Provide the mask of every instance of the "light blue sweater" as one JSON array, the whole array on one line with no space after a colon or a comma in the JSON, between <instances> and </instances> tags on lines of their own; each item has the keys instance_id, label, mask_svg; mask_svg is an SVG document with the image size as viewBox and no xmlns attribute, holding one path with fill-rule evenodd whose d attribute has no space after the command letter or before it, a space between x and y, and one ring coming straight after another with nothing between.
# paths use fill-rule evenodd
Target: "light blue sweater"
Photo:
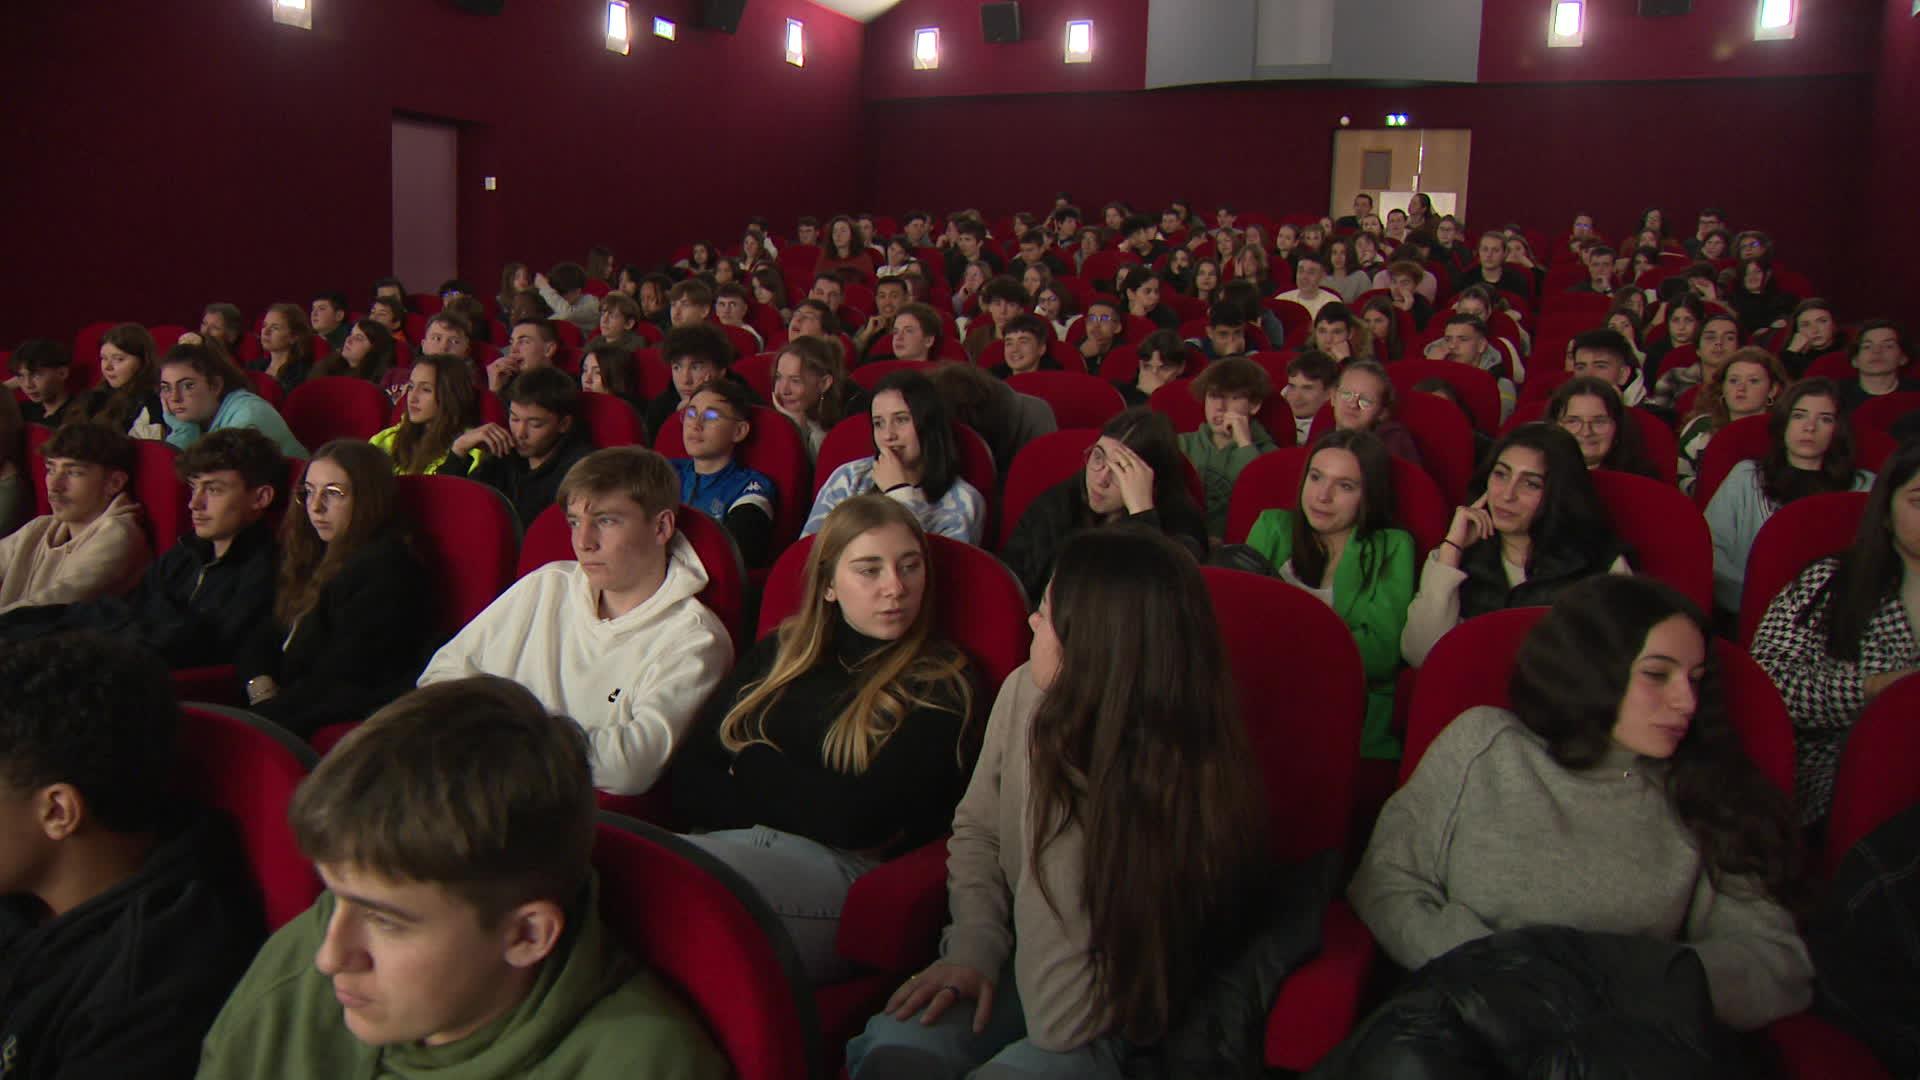
<instances>
[{"instance_id":1,"label":"light blue sweater","mask_svg":"<svg viewBox=\"0 0 1920 1080\"><path fill-rule=\"evenodd\" d=\"M186 450L204 434L226 428L239 427L254 428L274 441L284 455L306 458L310 453L292 433L285 421L268 401L249 390L236 390L227 394L222 400L212 422L203 429L200 425L182 420L170 413L164 415L168 431L166 441L180 450Z\"/></svg>"},{"instance_id":2,"label":"light blue sweater","mask_svg":"<svg viewBox=\"0 0 1920 1080\"><path fill-rule=\"evenodd\" d=\"M930 502L918 486L902 488L888 495L912 509L926 531L975 545L980 545L984 532L986 505L981 493L964 479L956 477L951 487L938 502ZM835 506L846 498L875 490L872 475L875 458L865 457L848 462L835 469L816 497L801 536L809 536L818 532Z\"/></svg>"}]
</instances>

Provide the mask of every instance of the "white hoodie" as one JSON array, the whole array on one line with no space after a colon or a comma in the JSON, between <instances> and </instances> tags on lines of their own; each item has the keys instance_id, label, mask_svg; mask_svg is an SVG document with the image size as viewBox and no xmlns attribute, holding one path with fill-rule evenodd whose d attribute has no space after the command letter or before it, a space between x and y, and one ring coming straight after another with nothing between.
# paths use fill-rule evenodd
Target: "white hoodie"
<instances>
[{"instance_id":1,"label":"white hoodie","mask_svg":"<svg viewBox=\"0 0 1920 1080\"><path fill-rule=\"evenodd\" d=\"M479 674L503 676L524 685L551 710L578 721L590 740L595 786L616 794L639 794L653 787L705 699L732 665L732 645L722 621L696 597L709 581L701 561L684 537L676 535L670 543L665 579L654 595L630 612L613 619L600 619L596 595L577 562L554 562L532 572L499 597L436 654L418 681L419 686Z\"/></svg>"}]
</instances>

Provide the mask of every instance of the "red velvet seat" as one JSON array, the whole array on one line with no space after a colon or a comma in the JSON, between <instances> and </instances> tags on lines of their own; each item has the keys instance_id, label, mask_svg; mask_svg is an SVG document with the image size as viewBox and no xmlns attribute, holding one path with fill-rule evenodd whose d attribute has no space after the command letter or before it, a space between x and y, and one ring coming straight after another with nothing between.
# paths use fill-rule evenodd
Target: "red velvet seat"
<instances>
[{"instance_id":1,"label":"red velvet seat","mask_svg":"<svg viewBox=\"0 0 1920 1080\"><path fill-rule=\"evenodd\" d=\"M1896 392L1871 398L1854 409L1848 419L1858 441L1861 431L1870 430L1886 435L1893 423L1910 413L1920 410L1920 392Z\"/></svg>"},{"instance_id":2,"label":"red velvet seat","mask_svg":"<svg viewBox=\"0 0 1920 1080\"><path fill-rule=\"evenodd\" d=\"M806 449L796 426L778 411L766 406L754 406L750 414L751 428L748 435L736 448L737 460L772 479L776 492L772 548L777 551L797 538L809 512L816 487L812 482L813 470ZM676 419L665 424L661 431L654 433L654 449L668 458L686 457L683 440L683 424ZM854 418L863 429L870 426L870 419L864 416Z\"/></svg>"},{"instance_id":3,"label":"red velvet seat","mask_svg":"<svg viewBox=\"0 0 1920 1080\"><path fill-rule=\"evenodd\" d=\"M1589 471L1596 491L1605 507L1617 536L1634 551L1630 561L1635 571L1662 581L1686 595L1705 612L1713 609L1713 539L1703 516L1684 493L1671 484L1633 474L1604 469Z\"/></svg>"},{"instance_id":4,"label":"red velvet seat","mask_svg":"<svg viewBox=\"0 0 1920 1080\"><path fill-rule=\"evenodd\" d=\"M763 353L737 358L730 370L764 400L771 401L773 397L773 383L778 353Z\"/></svg>"},{"instance_id":5,"label":"red velvet seat","mask_svg":"<svg viewBox=\"0 0 1920 1080\"><path fill-rule=\"evenodd\" d=\"M1313 314L1306 306L1294 301L1269 298L1262 302L1264 307L1278 318L1282 325L1286 342L1297 343L1308 339L1312 334Z\"/></svg>"},{"instance_id":6,"label":"red velvet seat","mask_svg":"<svg viewBox=\"0 0 1920 1080\"><path fill-rule=\"evenodd\" d=\"M1477 453L1472 427L1465 416L1452 402L1430 394L1413 393L1397 397L1392 416L1408 429L1418 446L1424 467L1447 497L1457 505L1464 504L1477 464Z\"/></svg>"},{"instance_id":7,"label":"red velvet seat","mask_svg":"<svg viewBox=\"0 0 1920 1080\"><path fill-rule=\"evenodd\" d=\"M392 403L380 386L362 379L344 376L325 376L306 380L289 393L280 412L296 438L311 451L316 452L328 442L338 438L365 440L389 425Z\"/></svg>"},{"instance_id":8,"label":"red velvet seat","mask_svg":"<svg viewBox=\"0 0 1920 1080\"><path fill-rule=\"evenodd\" d=\"M113 321L100 321L85 325L74 338L68 389L76 393L92 387L100 381L99 352L104 334L120 323Z\"/></svg>"},{"instance_id":9,"label":"red velvet seat","mask_svg":"<svg viewBox=\"0 0 1920 1080\"><path fill-rule=\"evenodd\" d=\"M644 419L630 403L617 395L602 393L582 393L579 397L580 416L592 445L599 448L635 445L647 446Z\"/></svg>"},{"instance_id":10,"label":"red velvet seat","mask_svg":"<svg viewBox=\"0 0 1920 1080\"><path fill-rule=\"evenodd\" d=\"M906 370L919 370L925 373L935 363L948 361L905 361L890 358L871 361L853 369L849 376L853 382L863 390L870 392L883 380L896 372Z\"/></svg>"},{"instance_id":11,"label":"red velvet seat","mask_svg":"<svg viewBox=\"0 0 1920 1080\"><path fill-rule=\"evenodd\" d=\"M1017 526L1020 517L1035 499L1054 486L1079 472L1083 466L1085 451L1100 438L1099 428L1068 428L1037 437L1022 447L1011 464L1003 494L1001 523L996 535L996 545L1003 548ZM1189 495L1197 508L1205 506L1204 484L1192 463L1181 454L1180 462Z\"/></svg>"},{"instance_id":12,"label":"red velvet seat","mask_svg":"<svg viewBox=\"0 0 1920 1080\"><path fill-rule=\"evenodd\" d=\"M225 813L233 821L261 896L268 929L277 929L306 910L319 895L323 887L311 864L297 847L286 815L295 790L317 761L314 751L297 737L255 714L203 704L183 706L180 732L177 789L185 797Z\"/></svg>"},{"instance_id":13,"label":"red velvet seat","mask_svg":"<svg viewBox=\"0 0 1920 1080\"><path fill-rule=\"evenodd\" d=\"M1920 678L1907 677L1882 692L1866 708L1850 730L1837 770L1823 856L1824 872L1829 878L1852 847L1895 815L1920 802Z\"/></svg>"},{"instance_id":14,"label":"red velvet seat","mask_svg":"<svg viewBox=\"0 0 1920 1080\"><path fill-rule=\"evenodd\" d=\"M1701 457L1693 493L1695 504L1704 508L1735 465L1742 460L1762 459L1770 452L1769 415L1762 414L1735 420L1716 431Z\"/></svg>"},{"instance_id":15,"label":"red velvet seat","mask_svg":"<svg viewBox=\"0 0 1920 1080\"><path fill-rule=\"evenodd\" d=\"M158 440L138 439L134 441L136 453L135 469L127 488L142 505L148 532L156 556L171 548L180 538L191 533L191 520L187 506L189 496L186 484L177 475L174 464L179 452L169 444ZM36 482L44 486L45 478L43 470L36 472Z\"/></svg>"},{"instance_id":16,"label":"red velvet seat","mask_svg":"<svg viewBox=\"0 0 1920 1080\"><path fill-rule=\"evenodd\" d=\"M1491 437L1500 427L1501 402L1498 382L1492 374L1479 368L1448 360L1431 360L1421 357L1388 364L1386 370L1398 396L1403 398L1413 392L1417 384L1433 378L1444 379L1459 395L1475 429Z\"/></svg>"},{"instance_id":17,"label":"red velvet seat","mask_svg":"<svg viewBox=\"0 0 1920 1080\"><path fill-rule=\"evenodd\" d=\"M156 362L178 343L178 339L184 334L188 332L188 328L175 324L161 324L148 327L148 332L154 340L156 351L155 356Z\"/></svg>"},{"instance_id":18,"label":"red velvet seat","mask_svg":"<svg viewBox=\"0 0 1920 1080\"><path fill-rule=\"evenodd\" d=\"M500 492L490 486L462 477L435 475L397 476L399 506L413 524L423 563L438 574L436 631L443 640L458 632L513 582L521 530L515 511Z\"/></svg>"},{"instance_id":19,"label":"red velvet seat","mask_svg":"<svg viewBox=\"0 0 1920 1080\"><path fill-rule=\"evenodd\" d=\"M1866 492L1839 492L1806 496L1777 510L1763 525L1755 537L1747 561L1741 596L1737 639L1742 646L1750 646L1759 625L1773 599L1815 561L1845 551L1854 540L1869 497Z\"/></svg>"},{"instance_id":20,"label":"red velvet seat","mask_svg":"<svg viewBox=\"0 0 1920 1080\"><path fill-rule=\"evenodd\" d=\"M585 335L578 325L568 320L555 318L548 321L561 344L577 350L584 345ZM408 336L411 340L420 341L422 336L414 334L410 331Z\"/></svg>"},{"instance_id":21,"label":"red velvet seat","mask_svg":"<svg viewBox=\"0 0 1920 1080\"><path fill-rule=\"evenodd\" d=\"M1205 406L1192 395L1192 378L1181 378L1166 383L1149 396L1149 407L1167 416L1177 436L1197 430L1205 423ZM1194 365L1189 363L1186 370L1193 370Z\"/></svg>"},{"instance_id":22,"label":"red velvet seat","mask_svg":"<svg viewBox=\"0 0 1920 1080\"><path fill-rule=\"evenodd\" d=\"M1260 456L1242 470L1235 484L1229 506L1226 540L1231 543L1244 542L1260 512L1270 509L1296 509L1301 475L1310 456L1310 447L1284 447ZM1445 537L1453 509L1429 474L1409 462L1394 456L1391 461L1396 523L1414 538L1417 560L1422 558Z\"/></svg>"},{"instance_id":23,"label":"red velvet seat","mask_svg":"<svg viewBox=\"0 0 1920 1080\"><path fill-rule=\"evenodd\" d=\"M284 409L286 394L277 380L264 372L256 371L248 371L249 389L265 400L278 411ZM311 450L318 447L302 442Z\"/></svg>"},{"instance_id":24,"label":"red velvet seat","mask_svg":"<svg viewBox=\"0 0 1920 1080\"><path fill-rule=\"evenodd\" d=\"M1845 351L1833 351L1818 356L1809 364L1804 374L1803 378L1826 378L1843 385L1858 378L1858 373L1852 363L1851 358Z\"/></svg>"},{"instance_id":25,"label":"red velvet seat","mask_svg":"<svg viewBox=\"0 0 1920 1080\"><path fill-rule=\"evenodd\" d=\"M639 821L612 814L601 814L592 858L599 878L601 915L616 941L669 984L696 1013L740 1080L783 1080L815 1074L823 1057L818 1025L796 954L778 919L754 888L733 870L679 836Z\"/></svg>"},{"instance_id":26,"label":"red velvet seat","mask_svg":"<svg viewBox=\"0 0 1920 1080\"><path fill-rule=\"evenodd\" d=\"M1112 384L1098 377L1071 371L1036 371L1012 376L1007 383L1015 391L1045 400L1052 408L1057 426L1061 428L1085 427L1097 429L1127 407L1125 401Z\"/></svg>"}]
</instances>

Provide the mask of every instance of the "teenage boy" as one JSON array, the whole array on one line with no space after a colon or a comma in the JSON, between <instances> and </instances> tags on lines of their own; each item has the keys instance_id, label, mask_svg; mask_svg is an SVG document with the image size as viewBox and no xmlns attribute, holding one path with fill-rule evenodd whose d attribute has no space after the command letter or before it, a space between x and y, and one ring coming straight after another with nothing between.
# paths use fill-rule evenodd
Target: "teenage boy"
<instances>
[{"instance_id":1,"label":"teenage boy","mask_svg":"<svg viewBox=\"0 0 1920 1080\"><path fill-rule=\"evenodd\" d=\"M961 344L969 358L977 361L979 357L993 341L1001 339L1010 320L1030 310L1031 298L1019 280L1007 275L1000 275L990 280L981 290L979 300L986 318L977 318L970 324Z\"/></svg>"},{"instance_id":2,"label":"teenage boy","mask_svg":"<svg viewBox=\"0 0 1920 1080\"><path fill-rule=\"evenodd\" d=\"M585 291L587 277L583 267L574 262L561 262L553 268L551 275L535 275L534 286L556 318L573 322L586 336L596 333L599 320L599 300Z\"/></svg>"},{"instance_id":3,"label":"teenage boy","mask_svg":"<svg viewBox=\"0 0 1920 1080\"><path fill-rule=\"evenodd\" d=\"M1087 373L1098 375L1105 360L1121 340L1125 316L1124 310L1114 301L1096 297L1087 304L1083 318L1086 326L1086 336L1079 347Z\"/></svg>"},{"instance_id":4,"label":"teenage boy","mask_svg":"<svg viewBox=\"0 0 1920 1080\"><path fill-rule=\"evenodd\" d=\"M1506 357L1498 345L1491 343L1488 326L1480 316L1458 311L1446 319L1442 336L1443 358L1487 371L1496 377L1501 397L1503 418L1511 414L1517 399L1517 390L1512 380L1505 375Z\"/></svg>"},{"instance_id":5,"label":"teenage boy","mask_svg":"<svg viewBox=\"0 0 1920 1080\"><path fill-rule=\"evenodd\" d=\"M703 322L693 325L678 325L666 335L660 350L671 371L672 385L648 403L645 417L648 431L658 433L666 425L677 421L679 415L690 403L695 392L709 381L728 376L735 354L732 345L716 326Z\"/></svg>"},{"instance_id":6,"label":"teenage boy","mask_svg":"<svg viewBox=\"0 0 1920 1080\"><path fill-rule=\"evenodd\" d=\"M44 446L45 476L52 513L30 521L0 542L0 613L28 607L74 603L125 592L137 583L153 559L139 504L126 490L135 465L136 451L133 441L123 433L92 423L74 423L61 427Z\"/></svg>"},{"instance_id":7,"label":"teenage boy","mask_svg":"<svg viewBox=\"0 0 1920 1080\"><path fill-rule=\"evenodd\" d=\"M1340 373L1340 365L1327 355L1316 350L1308 350L1297 354L1287 367L1287 385L1281 389L1281 395L1288 403L1293 423L1293 446L1308 446L1313 421L1320 411L1332 398Z\"/></svg>"},{"instance_id":8,"label":"teenage boy","mask_svg":"<svg viewBox=\"0 0 1920 1080\"><path fill-rule=\"evenodd\" d=\"M1587 248L1582 257L1589 272L1589 278L1566 289L1568 293L1610 295L1614 288L1613 279L1615 256L1613 249L1602 244L1593 244Z\"/></svg>"},{"instance_id":9,"label":"teenage boy","mask_svg":"<svg viewBox=\"0 0 1920 1080\"><path fill-rule=\"evenodd\" d=\"M953 283L962 282L967 263L978 260L986 262L996 275L1004 271L1005 263L999 255L986 247L987 229L984 223L977 219L954 221L950 219L949 226L954 236L953 246L946 254L946 280Z\"/></svg>"},{"instance_id":10,"label":"teenage boy","mask_svg":"<svg viewBox=\"0 0 1920 1080\"><path fill-rule=\"evenodd\" d=\"M1202 339L1192 339L1209 362L1231 356L1244 355L1247 351L1245 312L1237 305L1222 301L1214 303L1209 309L1207 335Z\"/></svg>"},{"instance_id":11,"label":"teenage boy","mask_svg":"<svg viewBox=\"0 0 1920 1080\"><path fill-rule=\"evenodd\" d=\"M588 342L586 348L591 349L606 343L634 351L647 347L647 342L633 329L640 322L640 309L637 301L623 293L613 292L601 300L597 335Z\"/></svg>"},{"instance_id":12,"label":"teenage boy","mask_svg":"<svg viewBox=\"0 0 1920 1080\"><path fill-rule=\"evenodd\" d=\"M277 564L273 531L265 516L287 486L288 464L273 441L252 428L228 428L208 434L175 459L175 470L188 487L193 536L182 539L151 565L137 587L125 597L108 596L69 605L21 608L0 616L0 637L17 640L55 630L94 629L153 651L172 669L232 663L243 643L251 639L271 611L276 585Z\"/></svg>"},{"instance_id":13,"label":"teenage boy","mask_svg":"<svg viewBox=\"0 0 1920 1080\"><path fill-rule=\"evenodd\" d=\"M1629 406L1639 406L1646 398L1646 388L1633 361L1631 348L1624 336L1609 328L1584 332L1573 339L1568 367L1576 377L1587 376L1596 377L1620 390L1623 402Z\"/></svg>"},{"instance_id":14,"label":"teenage boy","mask_svg":"<svg viewBox=\"0 0 1920 1080\"><path fill-rule=\"evenodd\" d=\"M508 430L502 431L497 424L482 425L487 445L496 449L474 466L469 477L499 489L513 505L523 526L529 525L552 502L569 468L593 450L577 420L579 390L573 379L557 368L547 367L519 374L508 386L504 396L508 411Z\"/></svg>"},{"instance_id":15,"label":"teenage boy","mask_svg":"<svg viewBox=\"0 0 1920 1080\"><path fill-rule=\"evenodd\" d=\"M28 400L20 406L22 417L26 422L57 426L64 421L77 398L70 390L71 361L67 346L47 339L35 339L23 343L10 355L9 366L19 388Z\"/></svg>"},{"instance_id":16,"label":"teenage boy","mask_svg":"<svg viewBox=\"0 0 1920 1080\"><path fill-rule=\"evenodd\" d=\"M1203 403L1205 420L1200 428L1179 437L1180 448L1200 474L1204 484L1209 536L1224 537L1231 491L1240 471L1259 455L1278 448L1270 434L1255 419L1270 392L1270 380L1261 365L1243 357L1228 357L1208 365L1192 383L1191 392Z\"/></svg>"},{"instance_id":17,"label":"teenage boy","mask_svg":"<svg viewBox=\"0 0 1920 1080\"><path fill-rule=\"evenodd\" d=\"M177 805L165 793L178 779L173 755L180 721L167 675L150 655L93 635L70 633L0 647L0 822L0 1074L10 1078L186 1077L193 1074L202 1038L265 936L263 919L230 825L214 814Z\"/></svg>"},{"instance_id":18,"label":"teenage boy","mask_svg":"<svg viewBox=\"0 0 1920 1080\"><path fill-rule=\"evenodd\" d=\"M1004 380L1014 375L1043 370L1061 370L1061 365L1048 353L1048 346L1054 339L1051 327L1042 317L1022 312L1010 319L1005 326L1001 339L1004 353L1004 360L992 369L992 374Z\"/></svg>"},{"instance_id":19,"label":"teenage boy","mask_svg":"<svg viewBox=\"0 0 1920 1080\"><path fill-rule=\"evenodd\" d=\"M598 883L591 864L596 829L588 750L579 728L506 680L475 677L417 691L381 710L329 754L298 789L288 816L294 838L327 887L318 902L269 938L205 1038L200 1080L256 1078L444 1077L448 1080L646 1077L721 1080L729 1068L700 1025L659 978L623 953L599 915Z\"/></svg>"},{"instance_id":20,"label":"teenage boy","mask_svg":"<svg viewBox=\"0 0 1920 1080\"><path fill-rule=\"evenodd\" d=\"M337 352L344 344L352 329L352 325L348 318L348 307L344 294L337 292L326 292L313 297L310 306L310 324L315 334L326 340L330 348Z\"/></svg>"},{"instance_id":21,"label":"teenage boy","mask_svg":"<svg viewBox=\"0 0 1920 1080\"><path fill-rule=\"evenodd\" d=\"M588 733L595 786L621 795L645 792L660 778L701 704L733 662L732 647L723 624L696 596L710 580L698 555L676 528L681 482L673 466L659 454L638 446L597 450L573 468L555 498L566 514L577 561L551 563L530 573L492 603L433 657L418 681L422 687L485 672L510 678L529 689L549 710L573 717Z\"/></svg>"},{"instance_id":22,"label":"teenage boy","mask_svg":"<svg viewBox=\"0 0 1920 1080\"><path fill-rule=\"evenodd\" d=\"M865 360L884 342L890 342L893 333L894 319L900 309L912 301L911 284L899 276L880 278L874 288L876 311L855 334L853 339L856 354Z\"/></svg>"},{"instance_id":23,"label":"teenage boy","mask_svg":"<svg viewBox=\"0 0 1920 1080\"><path fill-rule=\"evenodd\" d=\"M750 435L753 400L744 386L723 378L710 380L695 392L682 415L683 444L688 456L671 461L679 475L681 502L722 523L734 539L748 568L769 565L772 555L772 530L776 489L771 479L736 460L737 447Z\"/></svg>"},{"instance_id":24,"label":"teenage boy","mask_svg":"<svg viewBox=\"0 0 1920 1080\"><path fill-rule=\"evenodd\" d=\"M675 284L668 291L669 328L705 325L711 316L714 297L713 289L703 281L696 279L688 279Z\"/></svg>"},{"instance_id":25,"label":"teenage boy","mask_svg":"<svg viewBox=\"0 0 1920 1080\"><path fill-rule=\"evenodd\" d=\"M738 282L728 282L715 287L714 316L720 326L737 328L747 333L759 349L765 347L765 341L759 330L747 322L752 305L752 294L746 286ZM634 351L645 348L647 344L643 341L633 347Z\"/></svg>"},{"instance_id":26,"label":"teenage boy","mask_svg":"<svg viewBox=\"0 0 1920 1080\"><path fill-rule=\"evenodd\" d=\"M1296 258L1295 269L1296 288L1279 293L1276 299L1295 302L1306 308L1310 315L1317 316L1322 306L1340 299L1339 294L1321 287L1327 268L1325 256L1312 252L1306 252Z\"/></svg>"},{"instance_id":27,"label":"teenage boy","mask_svg":"<svg viewBox=\"0 0 1920 1080\"><path fill-rule=\"evenodd\" d=\"M487 367L486 373L489 390L500 394L518 375L542 368L554 367L559 345L557 333L548 319L524 318L514 323L509 334L507 349ZM463 447L456 441L455 452L460 454L473 449L472 445Z\"/></svg>"}]
</instances>

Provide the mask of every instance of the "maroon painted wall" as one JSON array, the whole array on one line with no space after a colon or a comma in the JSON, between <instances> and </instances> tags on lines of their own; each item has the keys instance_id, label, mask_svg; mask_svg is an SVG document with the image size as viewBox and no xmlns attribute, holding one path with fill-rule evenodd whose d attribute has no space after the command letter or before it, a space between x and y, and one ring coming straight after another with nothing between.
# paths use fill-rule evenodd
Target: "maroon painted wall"
<instances>
[{"instance_id":1,"label":"maroon painted wall","mask_svg":"<svg viewBox=\"0 0 1920 1080\"><path fill-rule=\"evenodd\" d=\"M1645 206L1660 205L1686 219L1701 205L1720 204L1736 223L1774 232L1784 259L1824 283L1845 284L1827 221L1852 201L1864 178L1859 151L1866 134L1871 83L1862 76L1744 81L1386 88L1294 83L1096 95L1003 97L869 104L865 128L871 198L886 211L917 205L939 212L970 206L992 215L1047 206L1055 189L1071 190L1084 207L1117 198L1156 207L1177 194L1205 208L1223 201L1272 213L1324 210L1338 117L1373 118L1404 111L1417 127L1473 130L1469 214L1481 226L1515 221L1545 231L1560 229L1578 208L1595 213L1604 232L1623 232ZM1115 129L1106 150L1095 152L1089 131ZM1150 145L1143 133L1168 135L1168 144Z\"/></svg>"},{"instance_id":2,"label":"maroon painted wall","mask_svg":"<svg viewBox=\"0 0 1920 1080\"><path fill-rule=\"evenodd\" d=\"M1878 17L1874 0L1798 0L1799 18L1794 39L1763 41L1752 40L1758 0L1692 0L1692 11L1684 16L1650 18L1638 15L1636 0L1589 0L1582 47L1549 49L1545 40L1550 5L1544 0L1483 0L1479 78L1484 83L1593 80L1645 80L1857 74L1872 71L1871 35Z\"/></svg>"},{"instance_id":3,"label":"maroon painted wall","mask_svg":"<svg viewBox=\"0 0 1920 1080\"><path fill-rule=\"evenodd\" d=\"M1144 87L1148 0L1021 0L1022 42L988 45L982 35L979 0L907 0L869 24L866 44L864 94L869 100L1007 94L1134 90ZM1092 62L1068 65L1064 61L1065 25L1071 19L1091 19L1094 23L1094 52ZM924 27L940 28L941 66L933 70L914 70L911 60L914 30Z\"/></svg>"},{"instance_id":4,"label":"maroon painted wall","mask_svg":"<svg viewBox=\"0 0 1920 1080\"><path fill-rule=\"evenodd\" d=\"M1884 0L1883 21L1879 31L1880 51L1874 98L1865 204L1872 217L1871 233L1877 250L1902 256L1870 259L1872 275L1863 291L1869 306L1860 314L1896 317L1905 320L1910 328L1920 329L1920 270L1904 255L1920 243L1920 224L1913 211L1920 168L1920 19L1913 15L1910 0Z\"/></svg>"},{"instance_id":5,"label":"maroon painted wall","mask_svg":"<svg viewBox=\"0 0 1920 1080\"><path fill-rule=\"evenodd\" d=\"M643 25L629 57L604 50L604 0L513 0L499 18L461 14L443 0L326 0L311 32L273 25L266 0L213 0L190 5L114 2L12 5L0 49L11 92L0 147L0 203L8 212L0 279L0 348L31 334L67 336L92 319L195 322L205 301L231 299L253 313L269 302L344 287L359 304L390 262L390 133L395 110L463 122L462 274L489 288L509 257L545 266L606 240L622 258L657 260L690 235L732 236L753 206L784 229L795 215L839 208L856 183L862 26L803 0L752 0L736 37L692 29L692 0L662 0L634 7L681 15L679 42L657 42ZM810 54L803 70L783 62L784 18L805 20ZM498 192L481 192L482 176L498 176Z\"/></svg>"}]
</instances>

